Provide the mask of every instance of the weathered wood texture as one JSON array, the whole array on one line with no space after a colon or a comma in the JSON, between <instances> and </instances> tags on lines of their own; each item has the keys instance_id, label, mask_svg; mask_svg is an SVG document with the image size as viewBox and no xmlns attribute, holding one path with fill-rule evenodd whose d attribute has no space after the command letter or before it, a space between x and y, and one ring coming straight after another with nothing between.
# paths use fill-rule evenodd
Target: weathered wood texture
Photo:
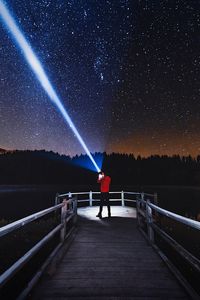
<instances>
[{"instance_id":1,"label":"weathered wood texture","mask_svg":"<svg viewBox=\"0 0 200 300\"><path fill-rule=\"evenodd\" d=\"M43 278L33 293L32 299L72 299L76 300L81 299L102 299L106 300L123 299L181 299L190 299L160 258L146 241L138 230L136 218L129 218L135 214L133 208L118 208L117 214L121 211L121 216L115 216L111 218L95 219L94 216L97 212L97 208L85 208L80 211L78 232L73 242L57 270L55 274L51 277ZM115 207L112 211L116 211Z\"/></svg>"}]
</instances>

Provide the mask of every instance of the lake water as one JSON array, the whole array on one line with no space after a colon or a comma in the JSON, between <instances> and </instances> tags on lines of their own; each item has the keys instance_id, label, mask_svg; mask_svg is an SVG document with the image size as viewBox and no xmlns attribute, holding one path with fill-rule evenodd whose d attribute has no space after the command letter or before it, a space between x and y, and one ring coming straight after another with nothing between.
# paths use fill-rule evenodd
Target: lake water
<instances>
[{"instance_id":1,"label":"lake water","mask_svg":"<svg viewBox=\"0 0 200 300\"><path fill-rule=\"evenodd\" d=\"M10 220L15 220L54 205L56 192L63 193L70 191L73 192L81 191L98 190L98 186L62 186L46 185L44 186L0 186L0 219L4 218ZM189 214L187 215L196 217L200 209L200 188L196 187L182 187L156 186L132 187L112 187L112 190L137 191L141 192L142 191L152 193L157 192L159 205L164 208L182 215Z\"/></svg>"},{"instance_id":2,"label":"lake water","mask_svg":"<svg viewBox=\"0 0 200 300\"><path fill-rule=\"evenodd\" d=\"M69 186L55 186L51 185L37 186L21 186L0 186L0 219L15 220L21 218L49 207L55 205L55 196L57 192L64 193L70 191Z\"/></svg>"},{"instance_id":3,"label":"lake water","mask_svg":"<svg viewBox=\"0 0 200 300\"><path fill-rule=\"evenodd\" d=\"M190 217L194 217L196 218L198 213L200 213L200 188L198 187L189 187L163 186L158 187L144 187L144 190L153 193L153 192L157 192L158 196L158 202L160 206L166 209L171 211L182 215L186 215L186 214Z\"/></svg>"}]
</instances>

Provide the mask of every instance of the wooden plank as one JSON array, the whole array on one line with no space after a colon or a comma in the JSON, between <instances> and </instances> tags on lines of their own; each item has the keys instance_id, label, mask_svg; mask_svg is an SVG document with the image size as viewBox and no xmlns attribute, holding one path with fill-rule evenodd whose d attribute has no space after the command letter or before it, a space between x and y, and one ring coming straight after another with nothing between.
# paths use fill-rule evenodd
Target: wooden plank
<instances>
[{"instance_id":1,"label":"wooden plank","mask_svg":"<svg viewBox=\"0 0 200 300\"><path fill-rule=\"evenodd\" d=\"M51 296L51 295L46 296L44 295L43 294L43 298L38 298L38 300L40 299L43 300L53 300L57 299L62 300L86 300L86 298L85 296L81 296L75 297L77 296L71 296L71 297L66 295L64 296L60 296L60 294L57 298L56 295ZM122 297L114 296L105 296L101 295L103 296L95 296L95 300L133 300L133 297L131 296L120 296ZM147 298L146 296L142 297L140 297L134 296L134 300L147 300ZM152 297L148 297L148 300L160 300L160 296L156 297L155 295ZM87 300L94 300L94 296L87 295ZM178 299L183 300L186 298L182 298L183 297L179 298L175 298ZM170 299L168 298L163 298L166 299Z\"/></svg>"},{"instance_id":2,"label":"wooden plank","mask_svg":"<svg viewBox=\"0 0 200 300\"><path fill-rule=\"evenodd\" d=\"M158 255L145 240L137 228L137 220L129 218L119 218L117 217L105 220L91 219L91 210L94 208L88 208L90 216L87 220L86 211L84 207L84 218L79 216L79 227L77 235L71 246L65 256L55 275L51 278L44 279L34 292L32 299L88 299L115 299L162 299L188 299L188 297L179 285Z\"/></svg>"},{"instance_id":3,"label":"wooden plank","mask_svg":"<svg viewBox=\"0 0 200 300\"><path fill-rule=\"evenodd\" d=\"M102 272L105 274L109 273L110 272L114 272L121 275L123 273L130 272L134 273L137 272L138 269L142 272L150 272L154 271L155 272L160 271L160 266L154 266L153 264L149 265L146 267L145 268L143 264L140 264L139 269L138 266L139 265L127 266L120 266L116 265L109 267L111 266L105 265L100 265L99 264L98 269L94 265L86 266L84 269L84 274L86 274L89 272L95 272L98 276L98 273ZM67 267L65 266L63 266L58 270L63 273L61 274L66 274L67 278L71 277L71 278L75 275L79 273L83 274L83 268L81 265L71 266L68 265ZM60 275L55 274L56 278ZM148 267L152 269L150 271L148 268Z\"/></svg>"},{"instance_id":4,"label":"wooden plank","mask_svg":"<svg viewBox=\"0 0 200 300\"><path fill-rule=\"evenodd\" d=\"M54 289L50 289L49 285L45 292L44 290L38 295L32 296L32 299L42 300L46 298L47 299L61 299L62 297L66 299L70 299L70 297L74 299L78 297L82 297L86 300L90 297L95 300L99 297L105 297L106 300L109 297L120 297L125 300L125 297L129 297L133 300L137 297L143 297L146 299L165 299L174 300L181 299L183 300L190 299L186 296L182 295L176 291L169 289L163 289L162 287L159 289L151 288L147 289L135 287L134 284L131 288L115 287L116 288L109 287L111 288L97 287L83 288L75 287L77 288L62 289L58 288Z\"/></svg>"},{"instance_id":5,"label":"wooden plank","mask_svg":"<svg viewBox=\"0 0 200 300\"><path fill-rule=\"evenodd\" d=\"M124 290L133 288L138 287L136 288L151 289L155 289L155 291L161 289L169 289L169 295L173 292L180 293L180 289L177 288L176 281L172 282L170 281L168 276L163 276L161 279L158 273L154 280L146 276L141 275L137 277L137 276L131 277L133 276L119 277L114 276L112 277L105 277L101 276L99 277L93 274L91 278L66 278L66 276L59 278L55 278L51 280L51 286L50 284L51 289L55 288L62 289L68 289L75 288L73 289L80 288L78 289L85 288L107 288L114 289L122 286ZM46 282L46 288L49 288L49 284Z\"/></svg>"}]
</instances>

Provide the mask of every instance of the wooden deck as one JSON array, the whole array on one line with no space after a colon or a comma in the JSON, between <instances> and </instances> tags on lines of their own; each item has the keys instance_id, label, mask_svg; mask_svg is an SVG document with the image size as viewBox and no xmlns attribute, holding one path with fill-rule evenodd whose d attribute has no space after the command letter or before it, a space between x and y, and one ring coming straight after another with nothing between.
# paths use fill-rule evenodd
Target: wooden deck
<instances>
[{"instance_id":1,"label":"wooden deck","mask_svg":"<svg viewBox=\"0 0 200 300\"><path fill-rule=\"evenodd\" d=\"M158 255L147 242L143 237L137 228L137 222L134 209L125 207L112 207L112 218L104 218L100 220L95 217L97 213L97 207L78 209L79 216L78 229L76 236L71 245L53 276L49 277L45 276L40 282L33 293L30 299L73 299L75 300L82 299L86 300L99 299L109 300L130 299L190 299ZM104 214L106 215L108 209L104 208Z\"/></svg>"}]
</instances>

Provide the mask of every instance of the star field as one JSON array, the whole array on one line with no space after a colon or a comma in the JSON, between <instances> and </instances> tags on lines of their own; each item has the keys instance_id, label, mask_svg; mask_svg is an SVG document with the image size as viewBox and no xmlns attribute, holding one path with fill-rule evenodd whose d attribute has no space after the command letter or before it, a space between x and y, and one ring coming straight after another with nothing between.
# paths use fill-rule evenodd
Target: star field
<instances>
[{"instance_id":1,"label":"star field","mask_svg":"<svg viewBox=\"0 0 200 300\"><path fill-rule=\"evenodd\" d=\"M200 4L196 1L176 0L172 1L140 0L134 1L130 0L106 1L88 0L54 1L8 0L5 1L43 65L54 87L91 151L123 152L137 155L166 154L195 155L200 154L200 141L198 133L200 126L200 37ZM8 149L44 149L71 155L83 152L81 147L62 117L50 101L24 59L20 51L1 22L0 29L0 147Z\"/></svg>"}]
</instances>

